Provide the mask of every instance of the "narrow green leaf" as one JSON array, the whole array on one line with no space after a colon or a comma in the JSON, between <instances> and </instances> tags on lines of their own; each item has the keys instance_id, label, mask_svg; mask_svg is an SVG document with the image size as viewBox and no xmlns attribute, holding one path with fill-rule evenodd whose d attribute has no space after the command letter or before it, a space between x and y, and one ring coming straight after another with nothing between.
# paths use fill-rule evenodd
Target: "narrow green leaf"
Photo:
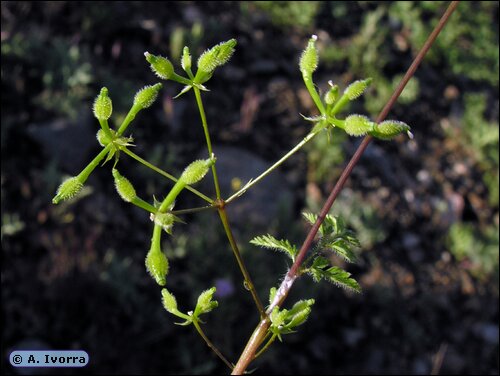
<instances>
[{"instance_id":1,"label":"narrow green leaf","mask_svg":"<svg viewBox=\"0 0 500 376\"><path fill-rule=\"evenodd\" d=\"M279 240L271 235L267 234L268 235L258 236L250 241L251 244L259 246L270 249L277 250L284 252L294 261L297 251L295 246L290 244L289 240Z\"/></svg>"},{"instance_id":2,"label":"narrow green leaf","mask_svg":"<svg viewBox=\"0 0 500 376\"><path fill-rule=\"evenodd\" d=\"M357 292L361 292L361 288L357 281L350 277L352 274L336 266L332 266L332 267L324 271L324 276L323 278L332 283L341 287Z\"/></svg>"},{"instance_id":3,"label":"narrow green leaf","mask_svg":"<svg viewBox=\"0 0 500 376\"><path fill-rule=\"evenodd\" d=\"M353 263L355 262L357 258L353 251L350 248L349 244L347 244L345 240L341 239L336 239L332 242L324 245L327 249L334 251L334 252L345 260L349 262Z\"/></svg>"}]
</instances>

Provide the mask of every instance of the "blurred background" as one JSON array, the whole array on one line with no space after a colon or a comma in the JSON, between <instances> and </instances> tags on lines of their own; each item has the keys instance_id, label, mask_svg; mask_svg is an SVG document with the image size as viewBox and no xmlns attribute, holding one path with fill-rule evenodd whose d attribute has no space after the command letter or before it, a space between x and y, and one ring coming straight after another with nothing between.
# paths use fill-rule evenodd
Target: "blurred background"
<instances>
[{"instance_id":1,"label":"blurred background","mask_svg":"<svg viewBox=\"0 0 500 376\"><path fill-rule=\"evenodd\" d=\"M306 2L7 2L1 2L1 108L2 374L27 373L11 367L7 358L13 349L83 349L91 356L86 369L67 369L59 373L112 374L218 374L228 372L192 329L173 325L174 319L161 305L160 290L144 269L144 258L149 247L152 227L147 214L123 202L115 192L109 164L94 171L80 197L54 207L50 201L64 176L78 174L100 149L94 137L99 125L90 112L93 100L102 86L108 87L114 108L111 124L117 126L129 110L135 91L158 81L144 60L144 51L169 57L181 73L179 59L184 45L189 45L195 58L214 44L236 37L238 49L228 64L215 72L204 98L225 197L276 160L303 138L311 127L299 114L316 114L298 71L298 59L311 34L317 34L320 63L314 79L323 92L329 79L343 87L354 80L373 76L372 88L347 111L376 117L449 2L310 1ZM362 285L363 293L356 296L327 283L316 284L305 278L296 282L287 304L304 297L317 299L310 319L297 333L285 337L252 365L261 374L499 374L498 280L499 241L498 2L462 2L388 117L410 123L415 139L402 136L391 142L374 141L361 159L331 213L342 215L361 240L358 265L344 265ZM317 212L360 140L335 131L330 140L323 134L228 209L230 219L249 270L264 302L270 287L278 285L288 266L285 256L251 246L247 241L265 232L301 244L309 227L301 218L301 211ZM217 285L220 308L206 316L205 332L230 360L236 361L258 319L215 212L184 216L187 225L177 224L172 237L164 236L163 247L169 257L171 269L167 284L184 311L192 310L199 292ZM130 129L137 145L133 151L176 176L193 159L206 155L204 138L192 92L172 100L182 87L166 81L158 101L138 116ZM123 155L120 167L144 199L164 196L172 184ZM185 191L177 201L177 210L204 204L197 197ZM31 369L30 374L58 373L57 369ZM198 189L211 194L208 178Z\"/></svg>"}]
</instances>

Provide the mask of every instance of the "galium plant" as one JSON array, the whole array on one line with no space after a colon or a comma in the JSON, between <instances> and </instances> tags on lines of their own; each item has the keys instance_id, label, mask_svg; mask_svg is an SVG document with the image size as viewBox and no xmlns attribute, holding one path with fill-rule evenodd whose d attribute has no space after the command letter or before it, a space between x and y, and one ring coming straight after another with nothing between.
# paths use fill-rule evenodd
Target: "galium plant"
<instances>
[{"instance_id":1,"label":"galium plant","mask_svg":"<svg viewBox=\"0 0 500 376\"><path fill-rule=\"evenodd\" d=\"M202 99L202 92L208 91L207 85L217 68L227 63L233 54L237 43L234 38L206 50L198 59L193 73L193 60L188 47L184 47L180 63L185 75L177 74L169 58L145 52L145 58L151 69L160 79L184 85L177 97L190 91L194 93L207 146L207 158L195 161L188 165L178 178L145 160L133 152L133 137L123 135L138 114L152 105L162 87L161 83L145 87L137 92L127 116L116 130L110 127L108 121L112 114L112 101L106 88L102 88L93 105L93 112L100 125L96 138L103 149L78 175L68 178L60 185L53 200L54 204L73 198L82 188L92 171L100 164L105 165L113 160L110 168L118 194L125 202L135 205L149 213L153 228L150 247L145 258L146 269L161 288L162 303L166 311L180 320L179 325L193 326L207 344L235 375L245 371L249 363L266 351L276 338L282 341L284 335L294 333L310 316L314 299L299 300L289 309L280 307L297 277L308 275L316 282L325 280L337 286L360 293L361 287L351 275L340 267L331 264L329 254L334 253L349 263L357 260L353 249L361 246L355 234L346 227L342 218L327 214L334 200L328 200L320 215L304 212L304 219L313 226L301 249L286 239L278 239L269 234L254 237L249 243L259 247L283 252L293 263L279 287L270 287L268 307L264 308L241 256L229 222L226 206L241 196L278 167L314 137L329 137L329 131L333 128L343 129L349 136L368 136L388 141L404 132L411 136L409 125L396 120L374 121L365 116L356 114L340 116L350 102L361 96L373 81L369 78L353 82L341 92L339 86L330 81L326 93L320 93L313 79L313 74L319 63L316 45L317 37L312 35L300 58L299 69L306 87L319 114L303 118L312 123L310 132L292 149L258 176L246 183L239 191L224 199L222 195L217 174L217 161L213 152L208 124ZM203 210L216 210L244 279L244 283L250 292L261 320L236 365L230 362L203 332L200 318L218 307L218 302L213 299L216 287L211 287L201 293L194 308L188 311L181 310L173 292L173 286L166 287L168 280L169 262L160 244L164 232L173 237L175 222L182 222L181 215ZM118 169L120 159L124 154L173 182L172 186L162 200L147 201L139 197L133 185ZM206 202L204 206L174 211L175 200L185 188ZM216 197L209 197L193 187L210 171L213 177ZM315 237L315 246L308 250Z\"/></svg>"}]
</instances>

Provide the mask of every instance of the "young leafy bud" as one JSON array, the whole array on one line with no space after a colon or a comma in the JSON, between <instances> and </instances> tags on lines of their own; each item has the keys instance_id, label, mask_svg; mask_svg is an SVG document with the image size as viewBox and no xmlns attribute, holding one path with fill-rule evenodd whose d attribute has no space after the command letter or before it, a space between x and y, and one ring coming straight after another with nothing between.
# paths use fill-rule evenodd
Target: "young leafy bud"
<instances>
[{"instance_id":1,"label":"young leafy bud","mask_svg":"<svg viewBox=\"0 0 500 376\"><path fill-rule=\"evenodd\" d=\"M403 132L407 132L411 138L410 127L405 123L400 121L392 120L387 120L379 124L375 124L375 126L372 132L370 132L371 135L377 138L385 140L389 140L393 138Z\"/></svg>"},{"instance_id":2,"label":"young leafy bud","mask_svg":"<svg viewBox=\"0 0 500 376\"><path fill-rule=\"evenodd\" d=\"M67 200L73 197L83 188L83 184L78 176L74 177L71 177L63 181L56 192L56 196L52 199L53 204L57 204L61 201Z\"/></svg>"},{"instance_id":3,"label":"young leafy bud","mask_svg":"<svg viewBox=\"0 0 500 376\"><path fill-rule=\"evenodd\" d=\"M153 104L157 97L159 91L162 87L162 83L158 83L152 86L145 86L144 88L137 92L134 98L134 106L138 106L144 109L149 107Z\"/></svg>"},{"instance_id":4,"label":"young leafy bud","mask_svg":"<svg viewBox=\"0 0 500 376\"><path fill-rule=\"evenodd\" d=\"M332 81L329 81L330 88L326 93L324 96L325 103L328 105L333 105L337 99L338 97L339 92L339 88L338 85L333 85Z\"/></svg>"},{"instance_id":5,"label":"young leafy bud","mask_svg":"<svg viewBox=\"0 0 500 376\"><path fill-rule=\"evenodd\" d=\"M164 308L170 313L175 314L178 310L177 306L177 302L175 296L168 291L167 289L163 288L161 292L162 294L162 300Z\"/></svg>"},{"instance_id":6,"label":"young leafy bud","mask_svg":"<svg viewBox=\"0 0 500 376\"><path fill-rule=\"evenodd\" d=\"M289 318L290 320L287 325L287 327L291 329L296 327L302 324L306 321L308 317L311 312L311 308L310 306L306 306L306 307L299 311Z\"/></svg>"},{"instance_id":7,"label":"young leafy bud","mask_svg":"<svg viewBox=\"0 0 500 376\"><path fill-rule=\"evenodd\" d=\"M108 145L108 144L113 140L109 138L105 131L101 128L102 129L99 129L96 135L96 137L100 145L104 147ZM110 131L109 129L110 133L114 136L115 134L115 130L114 132L111 128Z\"/></svg>"},{"instance_id":8,"label":"young leafy bud","mask_svg":"<svg viewBox=\"0 0 500 376\"><path fill-rule=\"evenodd\" d=\"M173 224L178 220L176 216L170 213L164 213L158 212L155 214L151 213L150 217L153 222L157 225L158 225L162 227L164 231L171 235L172 233Z\"/></svg>"},{"instance_id":9,"label":"young leafy bud","mask_svg":"<svg viewBox=\"0 0 500 376\"><path fill-rule=\"evenodd\" d=\"M214 71L217 67L225 64L231 57L234 52L234 49L237 43L235 39L230 40L225 42L222 42L219 44L206 51L199 57L197 65L199 70L203 72L210 73Z\"/></svg>"},{"instance_id":10,"label":"young leafy bud","mask_svg":"<svg viewBox=\"0 0 500 376\"><path fill-rule=\"evenodd\" d=\"M372 78L370 78L363 80L359 80L352 83L345 89L344 93L348 98L349 100L353 100L357 98L364 93L364 92L372 82Z\"/></svg>"},{"instance_id":11,"label":"young leafy bud","mask_svg":"<svg viewBox=\"0 0 500 376\"><path fill-rule=\"evenodd\" d=\"M181 176L178 180L183 182L187 185L191 185L201 180L206 174L215 161L212 157L211 159L201 160L196 160L186 167Z\"/></svg>"},{"instance_id":12,"label":"young leafy bud","mask_svg":"<svg viewBox=\"0 0 500 376\"><path fill-rule=\"evenodd\" d=\"M103 87L100 92L100 93L96 98L93 105L93 112L95 117L99 120L105 120L109 119L112 113L112 102L108 95L108 89L105 87Z\"/></svg>"},{"instance_id":13,"label":"young leafy bud","mask_svg":"<svg viewBox=\"0 0 500 376\"><path fill-rule=\"evenodd\" d=\"M181 60L181 65L184 71L189 71L187 70L191 69L192 61L189 49L186 45L183 50L183 54Z\"/></svg>"},{"instance_id":14,"label":"young leafy bud","mask_svg":"<svg viewBox=\"0 0 500 376\"><path fill-rule=\"evenodd\" d=\"M158 249L150 249L147 255L145 262L146 267L151 276L152 276L159 285L164 286L166 283L166 275L168 274L169 266L168 259L159 247Z\"/></svg>"},{"instance_id":15,"label":"young leafy bud","mask_svg":"<svg viewBox=\"0 0 500 376\"><path fill-rule=\"evenodd\" d=\"M372 130L375 124L365 116L361 115L350 115L345 119L345 123L344 128L347 134L354 136L361 136L366 134Z\"/></svg>"},{"instance_id":16,"label":"young leafy bud","mask_svg":"<svg viewBox=\"0 0 500 376\"><path fill-rule=\"evenodd\" d=\"M197 301L196 307L194 312L194 316L196 317L202 314L207 313L211 311L215 308L218 307L218 302L212 300L214 294L217 288L213 287L201 293Z\"/></svg>"},{"instance_id":17,"label":"young leafy bud","mask_svg":"<svg viewBox=\"0 0 500 376\"><path fill-rule=\"evenodd\" d=\"M112 173L114 178L116 189L118 193L123 200L127 202L131 202L136 196L136 191L131 183L128 179L121 175L117 169L113 168Z\"/></svg>"},{"instance_id":18,"label":"young leafy bud","mask_svg":"<svg viewBox=\"0 0 500 376\"><path fill-rule=\"evenodd\" d=\"M270 287L269 299L269 303L272 304L272 302L273 302L276 295L277 291L276 287L272 287L271 289Z\"/></svg>"},{"instance_id":19,"label":"young leafy bud","mask_svg":"<svg viewBox=\"0 0 500 376\"><path fill-rule=\"evenodd\" d=\"M300 70L302 74L311 75L316 70L318 63L318 56L315 44L317 37L316 35L312 35L305 50L302 53L299 64Z\"/></svg>"},{"instance_id":20,"label":"young leafy bud","mask_svg":"<svg viewBox=\"0 0 500 376\"><path fill-rule=\"evenodd\" d=\"M161 56L157 56L153 55L148 52L144 53L146 59L150 64L152 71L159 77L165 80L170 79L174 73L174 68L171 62L166 58Z\"/></svg>"}]
</instances>

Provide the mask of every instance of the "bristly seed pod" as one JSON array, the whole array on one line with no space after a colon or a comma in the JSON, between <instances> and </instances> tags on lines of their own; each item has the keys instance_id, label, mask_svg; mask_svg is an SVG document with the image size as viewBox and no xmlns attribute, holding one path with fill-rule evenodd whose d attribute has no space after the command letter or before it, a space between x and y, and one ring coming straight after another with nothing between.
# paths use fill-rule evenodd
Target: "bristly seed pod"
<instances>
[{"instance_id":1,"label":"bristly seed pod","mask_svg":"<svg viewBox=\"0 0 500 376\"><path fill-rule=\"evenodd\" d=\"M349 100L353 100L361 96L371 83L372 82L372 78L368 78L364 80L359 80L352 83L345 89L344 93L348 98Z\"/></svg>"},{"instance_id":2,"label":"bristly seed pod","mask_svg":"<svg viewBox=\"0 0 500 376\"><path fill-rule=\"evenodd\" d=\"M160 286L164 286L166 283L166 275L168 274L169 266L168 260L164 253L159 249L150 249L147 255L145 262L146 267L148 271L153 278Z\"/></svg>"},{"instance_id":3,"label":"bristly seed pod","mask_svg":"<svg viewBox=\"0 0 500 376\"><path fill-rule=\"evenodd\" d=\"M231 39L225 42L222 42L206 51L199 57L197 65L199 70L206 73L210 73L214 71L218 66L222 66L230 59L234 52L237 42L235 39Z\"/></svg>"},{"instance_id":4,"label":"bristly seed pod","mask_svg":"<svg viewBox=\"0 0 500 376\"><path fill-rule=\"evenodd\" d=\"M76 177L71 177L63 181L56 192L56 196L52 199L53 204L57 204L61 201L68 200L72 198L79 193L82 188L83 188L83 184L78 176L74 176Z\"/></svg>"},{"instance_id":5,"label":"bristly seed pod","mask_svg":"<svg viewBox=\"0 0 500 376\"><path fill-rule=\"evenodd\" d=\"M370 121L370 119L362 115L358 115L354 114L349 116L345 120L344 128L346 133L352 136L361 136L366 134L373 130L374 126L374 122Z\"/></svg>"},{"instance_id":6,"label":"bristly seed pod","mask_svg":"<svg viewBox=\"0 0 500 376\"><path fill-rule=\"evenodd\" d=\"M187 70L191 69L192 61L189 49L186 45L183 50L183 54L181 60L181 65L184 71L189 71Z\"/></svg>"},{"instance_id":7,"label":"bristly seed pod","mask_svg":"<svg viewBox=\"0 0 500 376\"><path fill-rule=\"evenodd\" d=\"M136 197L136 193L135 189L131 183L128 179L121 175L117 169L113 168L112 173L114 178L116 189L121 198L126 202L130 202Z\"/></svg>"},{"instance_id":8,"label":"bristly seed pod","mask_svg":"<svg viewBox=\"0 0 500 376\"><path fill-rule=\"evenodd\" d=\"M157 97L159 91L162 87L162 83L158 83L152 86L146 86L138 92L136 94L134 98L134 106L138 106L144 109L149 107L153 104Z\"/></svg>"},{"instance_id":9,"label":"bristly seed pod","mask_svg":"<svg viewBox=\"0 0 500 376\"><path fill-rule=\"evenodd\" d=\"M178 311L177 304L177 302L175 296L168 291L168 290L164 288L161 292L162 294L162 300L164 308L170 313L174 314L174 313Z\"/></svg>"},{"instance_id":10,"label":"bristly seed pod","mask_svg":"<svg viewBox=\"0 0 500 376\"><path fill-rule=\"evenodd\" d=\"M174 72L174 68L171 62L166 58L161 56L157 56L153 55L148 52L144 53L146 59L150 64L152 71L159 77L165 80L167 80L171 78Z\"/></svg>"},{"instance_id":11,"label":"bristly seed pod","mask_svg":"<svg viewBox=\"0 0 500 376\"><path fill-rule=\"evenodd\" d=\"M324 96L325 103L328 105L333 105L337 99L339 93L339 89L338 85L334 85L332 81L331 80L327 83L330 85L330 89L328 90Z\"/></svg>"},{"instance_id":12,"label":"bristly seed pod","mask_svg":"<svg viewBox=\"0 0 500 376\"><path fill-rule=\"evenodd\" d=\"M186 185L190 185L198 182L205 176L209 169L215 162L215 157L210 159L202 160L198 160L193 162L185 168L185 169L178 181L183 181Z\"/></svg>"},{"instance_id":13,"label":"bristly seed pod","mask_svg":"<svg viewBox=\"0 0 500 376\"><path fill-rule=\"evenodd\" d=\"M112 102L108 95L108 89L105 87L103 87L100 92L100 93L96 98L93 105L93 112L95 117L99 120L108 120L112 113Z\"/></svg>"},{"instance_id":14,"label":"bristly seed pod","mask_svg":"<svg viewBox=\"0 0 500 376\"><path fill-rule=\"evenodd\" d=\"M390 140L398 135L403 132L407 132L411 139L412 135L410 131L410 127L405 123L400 121L394 120L387 120L379 124L376 124L373 130L370 134L375 137L384 140Z\"/></svg>"},{"instance_id":15,"label":"bristly seed pod","mask_svg":"<svg viewBox=\"0 0 500 376\"><path fill-rule=\"evenodd\" d=\"M318 55L315 44L317 37L316 35L312 35L305 50L302 53L299 64L300 70L303 75L311 75L317 69L318 63Z\"/></svg>"}]
</instances>

